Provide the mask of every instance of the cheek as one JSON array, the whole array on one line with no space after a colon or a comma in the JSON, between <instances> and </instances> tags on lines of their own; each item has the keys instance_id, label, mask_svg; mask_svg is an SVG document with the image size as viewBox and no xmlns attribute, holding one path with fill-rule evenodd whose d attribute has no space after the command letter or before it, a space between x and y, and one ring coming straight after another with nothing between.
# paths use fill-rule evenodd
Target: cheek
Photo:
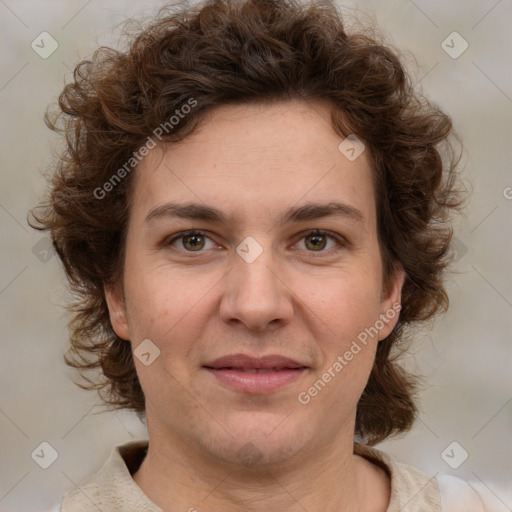
<instances>
[{"instance_id":1,"label":"cheek","mask_svg":"<svg viewBox=\"0 0 512 512\"><path fill-rule=\"evenodd\" d=\"M204 288L191 276L169 271L164 265L156 266L150 258L134 257L131 262L127 263L125 273L125 290L128 301L128 313L133 323L133 328L143 335L142 330L158 331L164 328L168 330L188 313L196 302L200 299L201 293Z\"/></svg>"},{"instance_id":2,"label":"cheek","mask_svg":"<svg viewBox=\"0 0 512 512\"><path fill-rule=\"evenodd\" d=\"M330 416L338 418L331 426L335 430L341 426L353 412L365 387L373 365L378 338L371 329L379 317L379 308L380 288L372 280L346 279L336 283L332 282L321 294L309 298L311 306L316 305L314 318L320 333L317 338L317 346L321 354L321 366L312 376L307 386L302 389L299 399L301 404L307 402L308 406L322 416L328 408Z\"/></svg>"},{"instance_id":3,"label":"cheek","mask_svg":"<svg viewBox=\"0 0 512 512\"><path fill-rule=\"evenodd\" d=\"M146 271L140 274L127 283L126 294L129 299L128 304L128 320L132 343L136 347L143 339L149 339L156 344L166 362L166 367L169 363L176 368L188 359L196 344L194 340L200 339L204 323L209 318L209 292L216 282L212 279L204 279L187 275L171 274L158 270L152 272Z\"/></svg>"},{"instance_id":4,"label":"cheek","mask_svg":"<svg viewBox=\"0 0 512 512\"><path fill-rule=\"evenodd\" d=\"M301 295L313 318L317 318L326 328L326 333L331 333L335 345L341 341L356 336L366 328L374 324L378 317L380 309L380 287L375 277L363 274L349 273L338 278L332 278L325 280L314 292L312 287L307 285L303 287Z\"/></svg>"},{"instance_id":5,"label":"cheek","mask_svg":"<svg viewBox=\"0 0 512 512\"><path fill-rule=\"evenodd\" d=\"M316 345L321 354L321 366L312 377L309 387L303 390L303 400L310 399L314 408L332 408L342 420L347 410L354 410L368 379L373 363L378 340L376 332L371 329L379 318L381 289L376 274L352 271L335 280L331 278L314 294L305 294L311 314L312 323L317 327L312 328L316 338Z\"/></svg>"}]
</instances>

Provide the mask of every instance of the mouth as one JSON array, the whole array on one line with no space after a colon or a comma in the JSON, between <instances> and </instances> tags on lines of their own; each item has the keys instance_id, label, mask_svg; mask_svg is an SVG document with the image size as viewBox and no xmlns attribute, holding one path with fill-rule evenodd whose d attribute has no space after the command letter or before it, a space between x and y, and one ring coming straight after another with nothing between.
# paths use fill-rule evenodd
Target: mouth
<instances>
[{"instance_id":1,"label":"mouth","mask_svg":"<svg viewBox=\"0 0 512 512\"><path fill-rule=\"evenodd\" d=\"M231 367L223 367L219 368L208 368L214 370L227 370L240 372L247 373L268 373L277 372L285 370L300 370L300 368L277 367L273 368L261 368Z\"/></svg>"},{"instance_id":2,"label":"mouth","mask_svg":"<svg viewBox=\"0 0 512 512\"><path fill-rule=\"evenodd\" d=\"M292 359L277 355L271 355L260 357L253 357L242 354L236 354L217 359L202 366L222 385L243 393L256 394L262 394L276 391L297 380L309 367Z\"/></svg>"}]
</instances>

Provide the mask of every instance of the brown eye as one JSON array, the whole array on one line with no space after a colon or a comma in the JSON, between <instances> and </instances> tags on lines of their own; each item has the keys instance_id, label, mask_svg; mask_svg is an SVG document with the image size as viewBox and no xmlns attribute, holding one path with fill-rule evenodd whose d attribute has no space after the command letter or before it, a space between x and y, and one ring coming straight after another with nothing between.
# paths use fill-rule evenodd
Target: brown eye
<instances>
[{"instance_id":1,"label":"brown eye","mask_svg":"<svg viewBox=\"0 0 512 512\"><path fill-rule=\"evenodd\" d=\"M182 246L188 250L195 251L203 249L205 244L204 236L200 234L192 234L181 237L183 241Z\"/></svg>"},{"instance_id":2,"label":"brown eye","mask_svg":"<svg viewBox=\"0 0 512 512\"><path fill-rule=\"evenodd\" d=\"M301 238L297 243L299 249L305 251L309 256L314 257L332 256L338 252L344 249L349 245L344 237L336 233L322 230L313 230L308 232L303 233Z\"/></svg>"},{"instance_id":3,"label":"brown eye","mask_svg":"<svg viewBox=\"0 0 512 512\"><path fill-rule=\"evenodd\" d=\"M191 231L187 232L183 232L177 235L166 243L165 245L169 246L174 250L191 253L192 252L203 252L203 250L211 249L215 246L214 242L204 233L200 231Z\"/></svg>"},{"instance_id":4,"label":"brown eye","mask_svg":"<svg viewBox=\"0 0 512 512\"><path fill-rule=\"evenodd\" d=\"M325 248L327 243L327 239L326 235L322 234L313 234L305 237L306 243L306 247L314 251L321 250ZM309 239L309 244L308 242Z\"/></svg>"}]
</instances>

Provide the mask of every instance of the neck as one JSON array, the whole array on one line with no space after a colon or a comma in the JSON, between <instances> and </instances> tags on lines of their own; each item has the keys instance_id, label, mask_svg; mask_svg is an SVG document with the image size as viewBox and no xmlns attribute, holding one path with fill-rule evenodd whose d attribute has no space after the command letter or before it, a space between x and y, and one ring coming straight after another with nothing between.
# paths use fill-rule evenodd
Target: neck
<instances>
[{"instance_id":1,"label":"neck","mask_svg":"<svg viewBox=\"0 0 512 512\"><path fill-rule=\"evenodd\" d=\"M167 438L161 443L159 436L152 436L150 428L150 442L147 456L134 476L135 481L152 501L166 512L172 512L176 510L220 512L265 512L300 511L349 512L359 511L384 512L389 502L390 482L385 472L362 457L353 454L353 439L339 440L310 448L311 454L307 449L286 461L279 464L245 466L241 464L226 463L197 452L197 447L187 446L181 441Z\"/></svg>"}]
</instances>

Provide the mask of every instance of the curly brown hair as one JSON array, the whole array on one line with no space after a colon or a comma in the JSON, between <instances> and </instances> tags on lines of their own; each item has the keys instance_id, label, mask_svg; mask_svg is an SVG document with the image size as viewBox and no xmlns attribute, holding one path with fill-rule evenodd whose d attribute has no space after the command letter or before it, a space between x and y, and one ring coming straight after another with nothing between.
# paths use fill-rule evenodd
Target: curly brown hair
<instances>
[{"instance_id":1,"label":"curly brown hair","mask_svg":"<svg viewBox=\"0 0 512 512\"><path fill-rule=\"evenodd\" d=\"M130 192L134 174L125 162L136 168L138 152L157 133L165 143L179 141L191 134L209 109L223 104L289 100L328 100L332 106L331 126L342 137L355 133L366 145L375 186L379 237L385 278L390 278L398 264L405 270L400 320L391 334L378 345L375 363L357 408L356 433L370 445L410 428L417 413L414 396L418 381L395 361L404 346L409 326L429 319L449 305L442 278L450 256L451 212L462 203L456 185L456 158L451 138L456 139L450 118L416 91L398 52L367 31L346 32L339 10L332 4L305 4L292 0L211 0L187 9L164 8L152 23L133 36L126 51L100 47L90 60L79 62L74 71L74 80L62 89L57 115L45 115L48 127L66 136L66 148L53 168L48 196L33 212L32 227L49 231L76 299L70 306L70 348L64 358L67 364L79 369L86 381L79 386L98 390L104 402L112 407L132 409L144 419L145 399L135 369L131 346L112 331L103 285L117 283L122 274ZM167 121L192 99L196 102L175 126ZM102 368L91 380L86 370Z\"/></svg>"}]
</instances>

